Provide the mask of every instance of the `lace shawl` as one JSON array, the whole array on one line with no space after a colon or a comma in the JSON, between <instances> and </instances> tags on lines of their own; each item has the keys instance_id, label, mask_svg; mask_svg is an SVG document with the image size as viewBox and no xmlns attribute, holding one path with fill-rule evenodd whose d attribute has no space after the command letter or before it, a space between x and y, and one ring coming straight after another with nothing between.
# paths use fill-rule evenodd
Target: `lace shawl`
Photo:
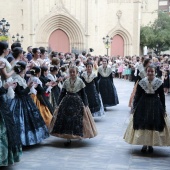
<instances>
[{"instance_id":1,"label":"lace shawl","mask_svg":"<svg viewBox=\"0 0 170 170\"><path fill-rule=\"evenodd\" d=\"M81 81L83 80L79 78L79 77L77 77L74 83L74 86L72 87L70 82L70 78L66 79L64 83L63 88L66 89L67 92L76 93L85 87L85 85L83 81Z\"/></svg>"},{"instance_id":2,"label":"lace shawl","mask_svg":"<svg viewBox=\"0 0 170 170\"><path fill-rule=\"evenodd\" d=\"M139 84L142 88L147 94L154 94L157 89L162 85L162 80L159 79L155 77L151 82L149 82L147 77L146 77L140 81L139 80Z\"/></svg>"},{"instance_id":3,"label":"lace shawl","mask_svg":"<svg viewBox=\"0 0 170 170\"><path fill-rule=\"evenodd\" d=\"M87 73L87 71L83 72L82 76L85 80L88 84L89 83L93 81L96 76L97 78L96 74L92 72L89 76Z\"/></svg>"},{"instance_id":4,"label":"lace shawl","mask_svg":"<svg viewBox=\"0 0 170 170\"><path fill-rule=\"evenodd\" d=\"M27 88L26 80L19 75L17 74L14 76L13 77L14 82L16 82L25 89L26 88Z\"/></svg>"},{"instance_id":5,"label":"lace shawl","mask_svg":"<svg viewBox=\"0 0 170 170\"><path fill-rule=\"evenodd\" d=\"M106 77L108 77L112 72L112 70L110 66L107 66L105 70L103 67L104 66L99 66L98 71L101 75L101 76Z\"/></svg>"}]
</instances>

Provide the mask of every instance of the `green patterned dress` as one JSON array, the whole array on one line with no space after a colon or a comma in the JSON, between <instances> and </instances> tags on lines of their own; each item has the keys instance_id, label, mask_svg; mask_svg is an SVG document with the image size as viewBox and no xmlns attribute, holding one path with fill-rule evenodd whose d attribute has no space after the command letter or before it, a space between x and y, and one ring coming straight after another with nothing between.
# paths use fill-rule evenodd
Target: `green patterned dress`
<instances>
[{"instance_id":1,"label":"green patterned dress","mask_svg":"<svg viewBox=\"0 0 170 170\"><path fill-rule=\"evenodd\" d=\"M8 141L7 132L4 120L0 111L0 166L8 166L10 164L14 164L14 162L19 162L21 153L22 153L22 149L17 147L13 148L10 148L8 145Z\"/></svg>"},{"instance_id":2,"label":"green patterned dress","mask_svg":"<svg viewBox=\"0 0 170 170\"><path fill-rule=\"evenodd\" d=\"M9 107L7 103L6 91L7 90L2 87L1 86L1 80L0 83L0 166L7 166L10 164L14 164L14 162L18 162L22 153L22 149L20 140L19 136L19 132L17 132L13 118L13 117L9 109Z\"/></svg>"},{"instance_id":3,"label":"green patterned dress","mask_svg":"<svg viewBox=\"0 0 170 170\"><path fill-rule=\"evenodd\" d=\"M10 148L8 145L8 141L7 132L4 120L3 119L1 112L0 113L0 166L8 166L10 164L14 164L14 162L19 162L20 158L20 156L22 153L22 149L17 147L13 148Z\"/></svg>"}]
</instances>

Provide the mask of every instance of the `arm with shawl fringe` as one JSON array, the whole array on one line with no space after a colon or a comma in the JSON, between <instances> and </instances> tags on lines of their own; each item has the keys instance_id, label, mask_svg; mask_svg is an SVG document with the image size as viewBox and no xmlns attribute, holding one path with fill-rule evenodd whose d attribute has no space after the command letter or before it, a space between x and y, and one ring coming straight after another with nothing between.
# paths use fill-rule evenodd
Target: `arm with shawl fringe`
<instances>
[{"instance_id":1,"label":"arm with shawl fringe","mask_svg":"<svg viewBox=\"0 0 170 170\"><path fill-rule=\"evenodd\" d=\"M66 94L66 89L64 88L62 88L62 90L60 94L57 102L57 107L59 105L63 98Z\"/></svg>"},{"instance_id":2,"label":"arm with shawl fringe","mask_svg":"<svg viewBox=\"0 0 170 170\"><path fill-rule=\"evenodd\" d=\"M136 91L134 98L133 103L132 113L134 113L135 110L139 101L139 100L142 96L142 94L144 91L140 85L138 83Z\"/></svg>"},{"instance_id":3,"label":"arm with shawl fringe","mask_svg":"<svg viewBox=\"0 0 170 170\"><path fill-rule=\"evenodd\" d=\"M162 84L157 90L160 98L160 100L162 104L165 111L166 112L165 98L163 86Z\"/></svg>"},{"instance_id":4,"label":"arm with shawl fringe","mask_svg":"<svg viewBox=\"0 0 170 170\"><path fill-rule=\"evenodd\" d=\"M99 94L99 89L98 80L97 76L96 78L95 76L94 81L96 88L96 89Z\"/></svg>"},{"instance_id":5,"label":"arm with shawl fringe","mask_svg":"<svg viewBox=\"0 0 170 170\"><path fill-rule=\"evenodd\" d=\"M98 71L97 80L98 82L101 78L101 75Z\"/></svg>"},{"instance_id":6,"label":"arm with shawl fringe","mask_svg":"<svg viewBox=\"0 0 170 170\"><path fill-rule=\"evenodd\" d=\"M109 76L111 82L113 85L113 79L112 72Z\"/></svg>"},{"instance_id":7,"label":"arm with shawl fringe","mask_svg":"<svg viewBox=\"0 0 170 170\"><path fill-rule=\"evenodd\" d=\"M83 102L86 108L87 105L88 107L88 101L87 96L85 90L85 88L82 88L79 92L80 95L82 100L83 100Z\"/></svg>"}]
</instances>

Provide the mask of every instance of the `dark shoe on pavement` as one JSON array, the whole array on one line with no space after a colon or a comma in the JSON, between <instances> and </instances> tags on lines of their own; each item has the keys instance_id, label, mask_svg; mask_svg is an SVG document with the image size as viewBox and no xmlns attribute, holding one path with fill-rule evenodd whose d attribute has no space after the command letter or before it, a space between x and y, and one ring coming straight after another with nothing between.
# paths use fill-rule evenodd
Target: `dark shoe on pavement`
<instances>
[{"instance_id":1,"label":"dark shoe on pavement","mask_svg":"<svg viewBox=\"0 0 170 170\"><path fill-rule=\"evenodd\" d=\"M150 146L149 145L148 150L149 153L153 153L153 148L154 147Z\"/></svg>"},{"instance_id":2,"label":"dark shoe on pavement","mask_svg":"<svg viewBox=\"0 0 170 170\"><path fill-rule=\"evenodd\" d=\"M145 153L147 151L147 147L148 146L144 145L141 150L142 153Z\"/></svg>"},{"instance_id":3,"label":"dark shoe on pavement","mask_svg":"<svg viewBox=\"0 0 170 170\"><path fill-rule=\"evenodd\" d=\"M67 147L71 145L71 140L69 140L63 144L65 145L63 146Z\"/></svg>"}]
</instances>

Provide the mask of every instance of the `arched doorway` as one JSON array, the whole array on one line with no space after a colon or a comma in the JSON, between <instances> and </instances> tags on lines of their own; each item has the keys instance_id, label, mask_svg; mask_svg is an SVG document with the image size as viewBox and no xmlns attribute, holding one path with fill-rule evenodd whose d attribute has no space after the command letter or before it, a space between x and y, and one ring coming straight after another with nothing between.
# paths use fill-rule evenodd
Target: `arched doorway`
<instances>
[{"instance_id":1,"label":"arched doorway","mask_svg":"<svg viewBox=\"0 0 170 170\"><path fill-rule=\"evenodd\" d=\"M116 55L124 56L124 39L122 38L123 37L117 34L113 37L113 38L111 46L111 56L118 56Z\"/></svg>"},{"instance_id":2,"label":"arched doorway","mask_svg":"<svg viewBox=\"0 0 170 170\"><path fill-rule=\"evenodd\" d=\"M60 29L58 29L53 32L51 34L49 38L49 46L50 50L60 52L65 52L63 53L70 52L70 45L69 38L66 33L62 30Z\"/></svg>"}]
</instances>

